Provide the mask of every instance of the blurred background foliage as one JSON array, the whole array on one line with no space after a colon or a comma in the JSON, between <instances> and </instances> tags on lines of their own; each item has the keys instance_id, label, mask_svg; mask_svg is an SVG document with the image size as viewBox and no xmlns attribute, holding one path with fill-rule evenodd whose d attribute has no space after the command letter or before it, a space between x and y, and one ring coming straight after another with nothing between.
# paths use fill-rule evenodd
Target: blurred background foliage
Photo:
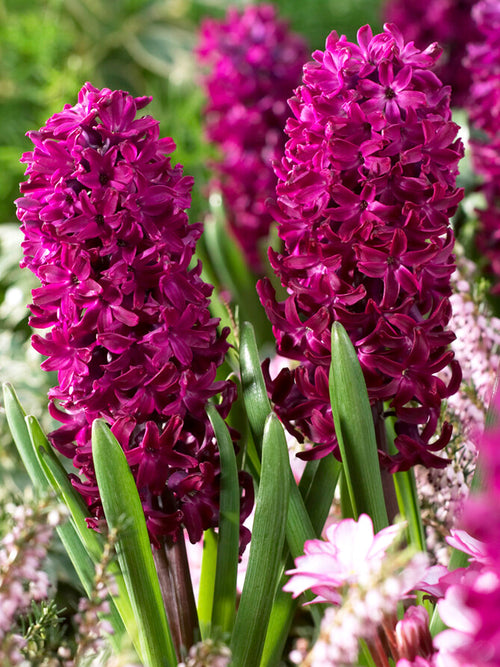
<instances>
[{"instance_id":1,"label":"blurred background foliage","mask_svg":"<svg viewBox=\"0 0 500 667\"><path fill-rule=\"evenodd\" d=\"M87 81L98 87L122 88L136 95L152 95L154 100L147 111L160 120L163 136L173 136L178 146L175 157L196 180L192 213L192 219L199 219L206 207L203 198L203 184L206 180L206 164L210 150L203 141L200 121L203 105L203 95L197 83L197 67L192 55L201 18L209 15L222 17L230 4L244 6L242 0L132 0L0 0L0 115L3 131L0 137L0 222L15 220L14 200L18 195L18 184L23 179L24 165L18 162L22 153L31 147L25 133L43 125L47 118L67 103L74 105L79 88ZM280 14L288 19L294 29L306 37L312 50L323 47L327 34L334 29L353 38L361 23L370 23L375 30L380 27L380 0L275 0Z\"/></svg>"}]
</instances>

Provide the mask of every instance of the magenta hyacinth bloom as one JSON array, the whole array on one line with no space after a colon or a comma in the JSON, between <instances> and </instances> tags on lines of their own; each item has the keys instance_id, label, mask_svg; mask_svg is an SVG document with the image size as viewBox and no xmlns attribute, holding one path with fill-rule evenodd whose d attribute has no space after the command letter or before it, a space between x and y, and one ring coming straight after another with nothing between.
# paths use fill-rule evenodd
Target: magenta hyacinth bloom
<instances>
[{"instance_id":1,"label":"magenta hyacinth bloom","mask_svg":"<svg viewBox=\"0 0 500 667\"><path fill-rule=\"evenodd\" d=\"M213 165L215 176L211 185L222 193L229 224L249 263L256 271L260 271L259 241L266 238L273 219L266 206L266 200L275 194L276 180L272 165L273 161L281 159L286 138L283 129L289 113L287 100L300 82L302 66L307 56L307 49L303 38L291 32L285 21L279 19L272 4L249 6L240 12L230 7L224 20L206 19L202 23L197 53L200 63L207 68L203 83L208 99L205 114L207 138L219 148L220 157Z\"/></svg>"},{"instance_id":2,"label":"magenta hyacinth bloom","mask_svg":"<svg viewBox=\"0 0 500 667\"><path fill-rule=\"evenodd\" d=\"M491 137L500 135L500 3L496 0L482 0L476 3L472 11L473 23L477 32L477 39L468 41L466 64L472 78L472 85L467 105L473 125L481 130Z\"/></svg>"},{"instance_id":3,"label":"magenta hyacinth bloom","mask_svg":"<svg viewBox=\"0 0 500 667\"><path fill-rule=\"evenodd\" d=\"M478 0L428 0L424 2L408 2L404 0L388 0L383 7L383 19L397 25L401 31L405 40L414 42L417 47L423 49L433 42L437 42L445 51L433 70L445 84L452 85L452 105L462 107L467 103L471 81L470 72L462 65L468 42L479 40L479 34L471 18L471 10Z\"/></svg>"},{"instance_id":4,"label":"magenta hyacinth bloom","mask_svg":"<svg viewBox=\"0 0 500 667\"><path fill-rule=\"evenodd\" d=\"M435 43L423 52L406 43L395 26L386 25L383 33L373 37L369 25L358 31L359 46L333 32L327 39L325 52L317 51L304 69L304 82L290 101L293 114L285 129L289 137L281 166L278 170L277 202L274 212L285 248L282 255L270 250L270 261L289 297L279 303L267 278L257 285L261 300L273 325L279 354L299 363L293 370L283 370L274 381L267 377L268 387L284 425L294 434L317 445L303 456L317 458L332 451L338 455L329 399L330 334L332 322L339 321L348 332L359 356L372 405L388 401L396 420L396 456L380 455L389 470L404 470L418 463L442 468L447 460L433 454L448 442L452 428L446 423L434 442L442 400L458 389L461 371L448 346L455 336L445 328L450 318L450 276L454 270L453 233L448 222L463 194L455 185L458 162L464 150L456 136L458 128L450 119L449 91L431 70L440 52ZM448 386L435 375L448 365L452 369Z\"/></svg>"},{"instance_id":5,"label":"magenta hyacinth bloom","mask_svg":"<svg viewBox=\"0 0 500 667\"><path fill-rule=\"evenodd\" d=\"M47 357L41 367L58 373L59 386L50 391L50 413L64 424L49 436L57 450L72 460L81 477L71 476L74 485L86 499L95 527L103 515L91 455L91 423L98 417L106 419L125 452L140 491L150 536L155 543L161 535L175 535L183 525L193 542L200 539L204 530L218 522L219 459L217 446L205 409L208 399L221 393L220 413L226 416L236 393L233 383L214 379L228 348L227 331L217 334L218 320L211 317L208 306L212 287L201 280L201 264L189 268L202 225L189 223L187 215L193 179L183 175L181 165L172 166L169 155L176 147L171 138L159 138L159 123L150 116L135 117L151 100L146 97L135 98L123 91L99 90L87 83L79 93L77 104L55 114L40 131L28 133L35 150L23 154L28 179L20 186L23 197L16 201L25 238L23 265L31 269L42 282L33 292L31 325L51 329L45 336L33 335L33 347ZM248 515L252 501L250 487L243 483L248 493L241 516Z\"/></svg>"},{"instance_id":6,"label":"magenta hyacinth bloom","mask_svg":"<svg viewBox=\"0 0 500 667\"><path fill-rule=\"evenodd\" d=\"M480 187L485 199L485 207L479 211L480 226L476 240L478 249L487 262L487 270L493 277L493 293L500 294L500 123L500 2L496 0L482 0L474 6L472 15L479 34L477 43L469 43L465 63L472 79L471 90L466 107L469 113L473 131L473 138L470 143L474 170L480 177L482 182Z\"/></svg>"}]
</instances>

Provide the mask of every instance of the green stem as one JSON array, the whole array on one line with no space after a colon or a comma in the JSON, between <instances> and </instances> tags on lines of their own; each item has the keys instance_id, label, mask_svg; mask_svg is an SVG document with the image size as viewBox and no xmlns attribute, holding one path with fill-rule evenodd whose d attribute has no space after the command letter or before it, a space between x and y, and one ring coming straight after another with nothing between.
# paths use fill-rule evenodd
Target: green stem
<instances>
[{"instance_id":1,"label":"green stem","mask_svg":"<svg viewBox=\"0 0 500 667\"><path fill-rule=\"evenodd\" d=\"M393 475L381 467L381 473L382 485L389 523L392 524L399 513L399 509ZM371 406L377 444L377 448L384 453L389 453L389 445L387 439L387 434L384 416L384 406L382 401L378 401Z\"/></svg>"}]
</instances>

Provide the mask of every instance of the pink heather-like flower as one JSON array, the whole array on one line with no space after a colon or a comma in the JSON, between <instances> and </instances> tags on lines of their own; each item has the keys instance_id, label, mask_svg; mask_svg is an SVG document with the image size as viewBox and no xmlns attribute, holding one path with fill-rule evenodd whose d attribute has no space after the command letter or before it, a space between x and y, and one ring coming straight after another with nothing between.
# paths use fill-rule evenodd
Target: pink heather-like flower
<instances>
[{"instance_id":1,"label":"pink heather-like flower","mask_svg":"<svg viewBox=\"0 0 500 667\"><path fill-rule=\"evenodd\" d=\"M43 499L34 504L14 505L7 503L4 508L10 519L7 533L0 539L0 665L16 665L27 664L22 652L26 645L26 640L15 631L21 629L16 626L19 617L28 612L33 602L47 599L50 586L49 578L43 567L47 552L55 527L65 519L65 507L55 507L48 499Z\"/></svg>"},{"instance_id":2,"label":"pink heather-like flower","mask_svg":"<svg viewBox=\"0 0 500 667\"><path fill-rule=\"evenodd\" d=\"M304 545L304 556L300 556L295 560L296 568L286 572L292 576L283 588L297 597L309 588L317 596L314 602L327 602L339 604L342 598L339 590L345 586L365 584L375 572L379 570L387 549L394 541L396 536L400 531L400 526L396 525L385 528L374 536L372 519L367 514L361 514L358 521L351 519L345 519L328 527L326 531L326 540L315 539L306 541Z\"/></svg>"},{"instance_id":3,"label":"pink heather-like flower","mask_svg":"<svg viewBox=\"0 0 500 667\"><path fill-rule=\"evenodd\" d=\"M149 116L135 117L151 98L135 98L123 91L99 90L87 83L80 92L77 103L52 116L40 131L29 133L35 149L23 155L28 179L20 186L23 197L16 201L24 235L24 264L38 276L42 285L33 291L31 325L51 329L45 336L33 335L33 347L48 357L41 367L58 372L59 386L50 391L50 413L64 424L50 435L54 447L72 460L83 479L73 476L73 484L83 494L96 525L102 514L91 454L91 424L97 416L107 420L125 452L139 489L152 541L161 535L175 535L182 524L187 528L191 541L200 540L203 531L218 522L219 460L217 446L205 410L207 400L219 393L223 396L218 410L226 417L236 391L233 383L216 380L216 372L228 348L227 329L217 336L218 320L211 318L208 306L212 287L200 279L201 264L189 268L202 225L189 223L185 210L189 205L193 179L183 175L181 165L172 166L169 156L176 146L170 138L159 139L159 123ZM244 519L251 507L251 489L242 477L247 494L242 513Z\"/></svg>"},{"instance_id":4,"label":"pink heather-like flower","mask_svg":"<svg viewBox=\"0 0 500 667\"><path fill-rule=\"evenodd\" d=\"M333 32L327 39L325 52L317 51L304 69L303 82L290 102L294 117L287 122L288 139L284 158L278 170L277 203L274 212L285 248L282 255L270 250L270 262L289 296L279 304L269 280L259 281L258 290L276 336L278 353L300 363L294 371L283 370L274 381L268 376L268 388L280 417L293 434L317 444L304 456L319 457L333 451L338 455L329 399L330 334L332 322L338 321L346 328L357 351L372 404L388 401L396 417L396 446L400 452L393 456L381 455L384 464L392 471L407 469L419 462L428 467L444 467L446 460L433 454L449 442L451 427L446 423L436 441L430 441L437 429L441 402L459 387L461 372L448 346L455 336L446 328L450 317L450 277L454 269L453 251L454 237L448 222L463 194L455 185L458 163L464 149L456 138L458 126L450 121L449 91L431 71L440 51L435 43L423 52L406 43L394 25L386 25L383 33L373 36L369 25L359 29L357 45ZM448 385L435 375L449 365L451 373Z\"/></svg>"},{"instance_id":5,"label":"pink heather-like flower","mask_svg":"<svg viewBox=\"0 0 500 667\"><path fill-rule=\"evenodd\" d=\"M467 41L478 41L479 34L471 19L471 11L477 0L431 0L421 3L411 3L404 0L388 0L383 7L384 20L397 25L401 31L405 40L414 42L417 47L423 49L432 42L437 42L445 50L434 70L441 80L452 87L452 98L454 106L463 106L468 99L470 84L470 73L463 66L462 62L466 52Z\"/></svg>"},{"instance_id":6,"label":"pink heather-like flower","mask_svg":"<svg viewBox=\"0 0 500 667\"><path fill-rule=\"evenodd\" d=\"M500 336L500 319L492 316L487 304L470 288L480 278L480 272L474 263L460 256L457 262L457 271L452 277L453 294L450 298L452 315L449 326L457 335L451 346L463 372L462 382L459 391L448 398L445 405L444 418L452 423L454 427L452 438L443 453L452 461L445 468L429 470L420 467L415 470L422 517L427 535L427 548L439 563L447 565L450 553L442 535L460 524L463 505L468 495L477 456L477 445L482 436L487 412L499 364ZM446 382L450 379L445 368L441 378Z\"/></svg>"},{"instance_id":7,"label":"pink heather-like flower","mask_svg":"<svg viewBox=\"0 0 500 667\"><path fill-rule=\"evenodd\" d=\"M303 664L316 667L341 667L358 664L359 639L364 639L373 656L379 656L383 648L378 635L384 631L390 633L393 646L395 645L394 628L397 620L396 613L398 603L419 583L427 568L427 558L422 552L414 555L395 549L390 553L389 549L401 531L401 526L390 526L374 535L372 521L367 515L361 514L357 522L352 519L345 519L327 529L326 540L308 540L304 546L305 555L295 559L296 568L287 572L292 577L283 588L296 597L308 589L317 595L314 602L326 602L332 605L327 609L321 624L319 637ZM376 664L386 664L376 660Z\"/></svg>"},{"instance_id":8,"label":"pink heather-like flower","mask_svg":"<svg viewBox=\"0 0 500 667\"><path fill-rule=\"evenodd\" d=\"M290 32L286 23L278 18L274 7L268 3L247 7L240 12L230 7L224 20L206 19L202 23L197 54L200 62L209 69L203 80L208 100L205 112L207 137L219 148L220 158L212 165L216 174L211 187L221 191L230 227L241 246L251 266L260 271L259 241L267 237L273 218L266 206L266 200L274 195L276 183L272 162L281 159L286 138L282 130L289 113L287 102L295 86L299 84L303 64L307 55L306 45L301 37Z\"/></svg>"},{"instance_id":9,"label":"pink heather-like flower","mask_svg":"<svg viewBox=\"0 0 500 667\"><path fill-rule=\"evenodd\" d=\"M439 615L449 628L435 637L435 643L443 660L443 664L461 667L492 667L500 664L500 456L500 395L497 391L494 401L496 423L487 430L479 446L479 462L483 482L481 494L471 495L465 506L463 524L472 536L460 531L451 537L453 545L472 556L472 565L446 587L444 599L438 602Z\"/></svg>"}]
</instances>

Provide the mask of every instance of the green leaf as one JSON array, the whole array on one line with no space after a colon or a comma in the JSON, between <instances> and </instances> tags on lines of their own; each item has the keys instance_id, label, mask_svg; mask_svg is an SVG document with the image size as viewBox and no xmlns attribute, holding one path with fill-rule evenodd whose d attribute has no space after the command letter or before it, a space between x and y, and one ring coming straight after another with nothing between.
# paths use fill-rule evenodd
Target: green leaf
<instances>
[{"instance_id":1,"label":"green leaf","mask_svg":"<svg viewBox=\"0 0 500 667\"><path fill-rule=\"evenodd\" d=\"M43 473L53 489L69 510L71 520L87 552L95 563L99 562L102 556L104 541L103 537L94 531L88 529L85 519L89 516L83 500L71 483L65 470L46 438L36 418L32 416L26 416L27 429L32 443L33 450L36 454Z\"/></svg>"},{"instance_id":2,"label":"green leaf","mask_svg":"<svg viewBox=\"0 0 500 667\"><path fill-rule=\"evenodd\" d=\"M232 636L231 645L234 665L240 667L254 667L259 664L264 644L265 634L282 569L282 552L284 544L289 491L289 480L290 470L288 452L281 425L275 415L271 413L266 421L263 438L261 478L257 497L248 566Z\"/></svg>"},{"instance_id":3,"label":"green leaf","mask_svg":"<svg viewBox=\"0 0 500 667\"><path fill-rule=\"evenodd\" d=\"M417 549L421 551L426 551L426 542L415 478L414 469L395 473L393 476L400 516L407 522L407 535L408 543L413 545ZM395 436L394 424L395 418L386 419L386 429L388 444L388 450L391 455L397 453L397 449L394 444Z\"/></svg>"},{"instance_id":4,"label":"green leaf","mask_svg":"<svg viewBox=\"0 0 500 667\"><path fill-rule=\"evenodd\" d=\"M8 383L3 383L3 390L4 404L8 425L14 441L24 465L35 487L41 492L46 493L50 488L48 484L43 471L40 466L37 455L33 447L25 420L26 414L22 407L12 386Z\"/></svg>"},{"instance_id":5,"label":"green leaf","mask_svg":"<svg viewBox=\"0 0 500 667\"><path fill-rule=\"evenodd\" d=\"M259 452L266 420L272 409L267 393L264 379L262 373L259 355L253 325L246 321L241 325L240 340L240 371L244 402L254 441Z\"/></svg>"},{"instance_id":6,"label":"green leaf","mask_svg":"<svg viewBox=\"0 0 500 667\"><path fill-rule=\"evenodd\" d=\"M330 455L320 460L309 462L306 467L306 477L304 483L305 502L302 499L292 475L290 481L290 496L286 532L287 545L294 558L303 554L305 541L320 536L331 506L341 468L341 464ZM290 593L286 593L281 589L289 577L282 576L272 610L261 660L261 667L273 667L279 663L300 598L293 599ZM317 604L307 607L318 628L322 618L323 606ZM302 600L312 601L315 595L307 591ZM289 568L293 567L293 563L288 561Z\"/></svg>"},{"instance_id":7,"label":"green leaf","mask_svg":"<svg viewBox=\"0 0 500 667\"><path fill-rule=\"evenodd\" d=\"M81 497L72 485L64 468L46 438L36 418L32 416L27 416L26 421L33 447L38 454L40 465L46 477L52 488L69 510L70 522L74 537L69 544L65 544L69 556L78 572L82 565L87 561L82 560L82 549L90 565L87 582L83 582L88 595L92 590L95 566L102 561L104 544L105 540L101 535L88 528L86 521L88 517L87 509ZM110 614L113 627L118 638L118 646L125 633L135 641L136 648L140 653L140 648L137 644L136 622L122 574L118 565L115 561L111 561L108 566L108 571L114 578L118 591L118 595L110 599Z\"/></svg>"},{"instance_id":8,"label":"green leaf","mask_svg":"<svg viewBox=\"0 0 500 667\"><path fill-rule=\"evenodd\" d=\"M203 641L211 636L211 629L216 567L217 557L217 535L212 528L204 532L203 543L203 552L201 569L199 586L198 603L197 607L200 629Z\"/></svg>"},{"instance_id":9,"label":"green leaf","mask_svg":"<svg viewBox=\"0 0 500 667\"><path fill-rule=\"evenodd\" d=\"M320 536L331 508L337 484L339 480L342 467L341 463L334 458L333 455L328 455L320 460L308 491L305 496L305 505L311 521L316 537ZM308 463L316 463L312 461Z\"/></svg>"},{"instance_id":10,"label":"green leaf","mask_svg":"<svg viewBox=\"0 0 500 667\"><path fill-rule=\"evenodd\" d=\"M240 513L240 491L234 446L226 425L214 406L208 405L207 412L216 436L220 454L221 477L220 481L219 522L217 558L212 616L212 629L215 633L219 631L230 634L234 624L236 609L236 590L239 547Z\"/></svg>"},{"instance_id":11,"label":"green leaf","mask_svg":"<svg viewBox=\"0 0 500 667\"><path fill-rule=\"evenodd\" d=\"M122 448L103 419L96 419L92 427L92 451L97 482L106 519L110 529L119 531L116 547L118 560L126 585L136 620L142 656L147 667L175 667L177 662L153 559L150 542L143 511L136 485Z\"/></svg>"},{"instance_id":12,"label":"green leaf","mask_svg":"<svg viewBox=\"0 0 500 667\"><path fill-rule=\"evenodd\" d=\"M367 513L372 519L376 533L388 525L388 521L381 478L374 425L364 377L354 348L344 327L338 322L334 322L332 328L331 344L330 389L330 396L335 429L341 454L347 487L352 508L356 518L362 513Z\"/></svg>"},{"instance_id":13,"label":"green leaf","mask_svg":"<svg viewBox=\"0 0 500 667\"><path fill-rule=\"evenodd\" d=\"M294 599L291 593L283 591L283 587L288 580L288 576L284 574L281 577L275 599L273 603L260 663L260 667L274 667L280 663L285 645L289 635L296 609L299 603L300 598ZM289 567L293 567L291 563Z\"/></svg>"},{"instance_id":14,"label":"green leaf","mask_svg":"<svg viewBox=\"0 0 500 667\"><path fill-rule=\"evenodd\" d=\"M340 466L332 457L327 457L319 463L313 463L312 467L317 465L319 473L317 483L313 483L315 476L311 473L310 483L304 482L311 492L311 501L308 506L314 519L314 526L300 492L290 470L289 477L290 496L286 528L286 538L289 549L293 557L301 556L305 540L317 537L321 531L332 501ZM240 367L243 396L250 426L257 449L260 451L265 422L271 409L262 372L253 326L245 321L241 327L240 342ZM287 634L286 623L290 622L298 602L279 590L271 615L269 635L266 639L261 663L272 666L281 650ZM318 625L322 614L322 608L317 604L308 609ZM286 439L281 424L279 424L281 442L286 448Z\"/></svg>"},{"instance_id":15,"label":"green leaf","mask_svg":"<svg viewBox=\"0 0 500 667\"><path fill-rule=\"evenodd\" d=\"M395 473L393 477L401 516L407 522L408 542L421 551L427 551L423 524L420 505L417 492L414 470L410 470Z\"/></svg>"},{"instance_id":16,"label":"green leaf","mask_svg":"<svg viewBox=\"0 0 500 667\"><path fill-rule=\"evenodd\" d=\"M18 450L24 465L36 490L41 494L57 491L49 482L45 474L34 446L27 426L25 413L12 386L6 382L3 386L4 403L8 424L15 444ZM67 521L56 529L67 551L79 577L83 587L87 594L91 593L95 571L94 564L79 538L73 525Z\"/></svg>"},{"instance_id":17,"label":"green leaf","mask_svg":"<svg viewBox=\"0 0 500 667\"><path fill-rule=\"evenodd\" d=\"M102 559L103 540L97 533L88 529L85 520L87 513L82 499L70 483L67 474L49 443L36 419L31 415L26 416L11 385L5 384L3 388L4 394L4 402L7 418L14 440L24 464L36 489L41 493L54 492L66 505L70 513L70 520L57 527L57 531L87 595L92 592L96 565ZM127 617L128 596L125 590L125 597L120 599L120 615L117 610L118 600L112 599L110 603L110 618L115 633L111 639L117 649L125 632L124 621ZM119 587L121 577L116 564L112 563L110 568L114 573ZM131 637L136 623L130 612L128 633Z\"/></svg>"}]
</instances>

